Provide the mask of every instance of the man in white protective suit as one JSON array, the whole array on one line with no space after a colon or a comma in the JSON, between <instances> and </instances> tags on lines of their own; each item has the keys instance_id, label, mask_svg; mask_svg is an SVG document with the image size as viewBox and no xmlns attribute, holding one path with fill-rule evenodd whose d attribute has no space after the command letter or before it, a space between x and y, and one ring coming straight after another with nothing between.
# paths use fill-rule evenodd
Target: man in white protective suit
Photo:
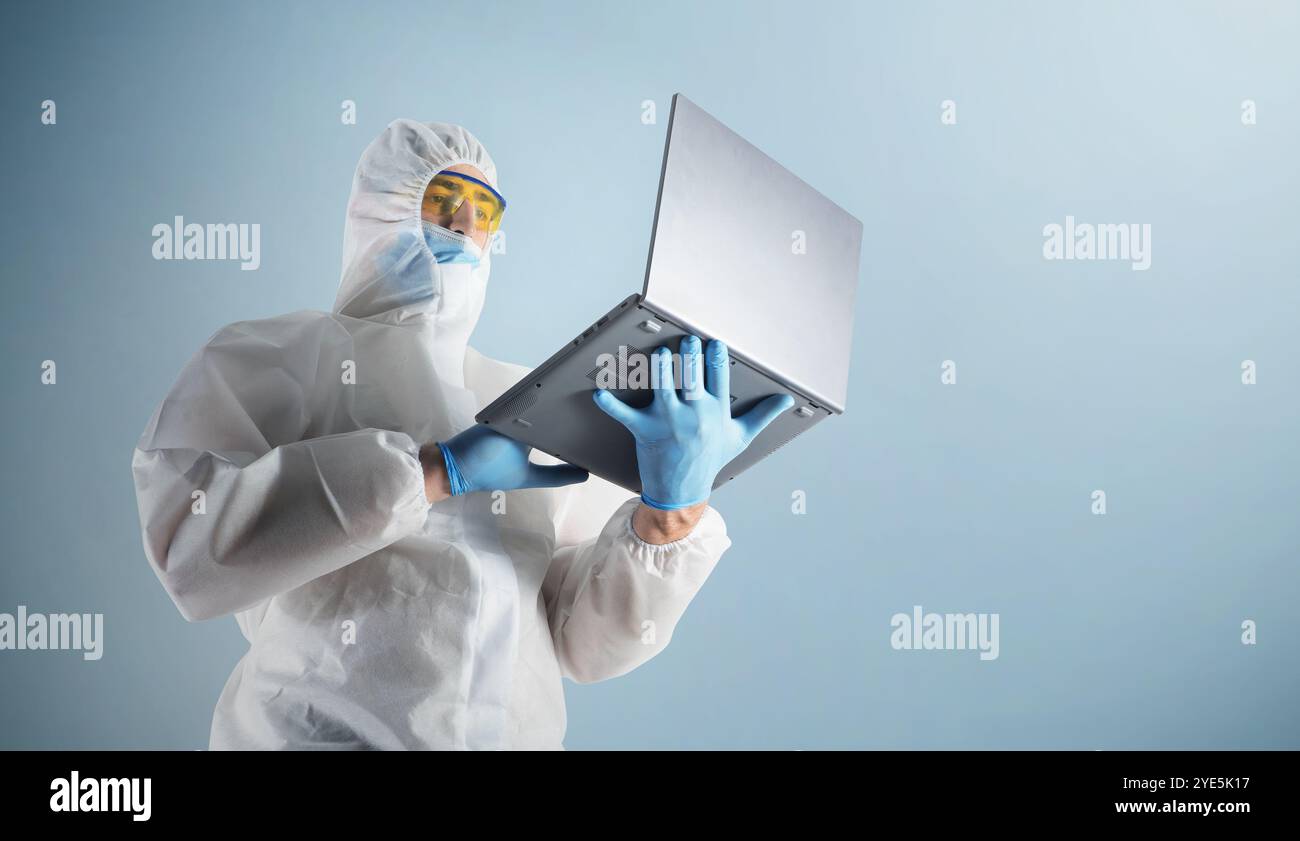
<instances>
[{"instance_id":1,"label":"man in white protective suit","mask_svg":"<svg viewBox=\"0 0 1300 841\"><path fill-rule=\"evenodd\" d=\"M770 398L741 419L729 417L726 346L690 338L682 344L682 389L658 387L651 407L635 411L604 391L593 398L634 434L644 490L642 498L539 453L474 423L475 414L530 370L488 359L467 345L487 295L491 239L505 206L493 161L478 140L458 125L396 120L365 150L356 170L346 220L341 284L332 313L306 311L224 327L192 358L153 415L134 452L133 469L147 558L184 618L194 621L234 614L250 645L217 701L211 732L212 748L561 748L566 724L562 677L585 683L621 676L657 654L730 542L721 517L706 501L717 471L789 404L789 398Z\"/></svg>"}]
</instances>

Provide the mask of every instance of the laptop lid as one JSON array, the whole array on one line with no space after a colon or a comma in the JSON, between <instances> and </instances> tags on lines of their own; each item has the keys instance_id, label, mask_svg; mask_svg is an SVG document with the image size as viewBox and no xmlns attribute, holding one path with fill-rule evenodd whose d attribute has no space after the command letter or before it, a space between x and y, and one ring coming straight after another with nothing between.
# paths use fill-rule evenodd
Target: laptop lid
<instances>
[{"instance_id":1,"label":"laptop lid","mask_svg":"<svg viewBox=\"0 0 1300 841\"><path fill-rule=\"evenodd\" d=\"M674 95L643 296L655 309L694 331L724 340L738 355L837 413L845 409L862 232L862 223L680 94Z\"/></svg>"}]
</instances>

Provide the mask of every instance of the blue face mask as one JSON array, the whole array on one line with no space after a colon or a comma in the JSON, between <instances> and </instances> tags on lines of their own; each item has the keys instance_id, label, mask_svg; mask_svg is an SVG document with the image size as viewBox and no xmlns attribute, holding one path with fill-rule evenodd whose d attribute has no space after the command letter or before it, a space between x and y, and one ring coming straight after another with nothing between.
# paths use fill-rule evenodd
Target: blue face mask
<instances>
[{"instance_id":1,"label":"blue face mask","mask_svg":"<svg viewBox=\"0 0 1300 841\"><path fill-rule=\"evenodd\" d=\"M482 253L478 246L467 236L453 232L426 220L422 220L422 226L426 242L438 263L462 263L476 266L480 261Z\"/></svg>"}]
</instances>

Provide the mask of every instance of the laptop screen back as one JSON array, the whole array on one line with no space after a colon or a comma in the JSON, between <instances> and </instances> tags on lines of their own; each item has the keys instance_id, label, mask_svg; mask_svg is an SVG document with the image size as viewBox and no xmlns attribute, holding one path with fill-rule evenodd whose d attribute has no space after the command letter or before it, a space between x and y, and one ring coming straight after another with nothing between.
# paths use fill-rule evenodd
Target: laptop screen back
<instances>
[{"instance_id":1,"label":"laptop screen back","mask_svg":"<svg viewBox=\"0 0 1300 841\"><path fill-rule=\"evenodd\" d=\"M843 412L846 397L862 231L860 222L680 94L674 100L644 295L652 305L708 337L720 338L744 357L827 403L827 408Z\"/></svg>"}]
</instances>

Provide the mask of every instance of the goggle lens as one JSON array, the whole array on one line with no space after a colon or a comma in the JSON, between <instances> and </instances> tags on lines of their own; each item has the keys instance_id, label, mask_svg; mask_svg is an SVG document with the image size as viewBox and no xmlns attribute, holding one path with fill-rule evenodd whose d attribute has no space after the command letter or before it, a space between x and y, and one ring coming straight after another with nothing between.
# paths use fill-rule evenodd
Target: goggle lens
<instances>
[{"instance_id":1,"label":"goggle lens","mask_svg":"<svg viewBox=\"0 0 1300 841\"><path fill-rule=\"evenodd\" d=\"M459 216L463 216L462 208L468 204L471 213L475 232L485 232L489 239L499 227L506 205L504 198L489 185L468 175L443 170L435 176L425 193L423 206L425 218L439 225L450 229Z\"/></svg>"}]
</instances>

